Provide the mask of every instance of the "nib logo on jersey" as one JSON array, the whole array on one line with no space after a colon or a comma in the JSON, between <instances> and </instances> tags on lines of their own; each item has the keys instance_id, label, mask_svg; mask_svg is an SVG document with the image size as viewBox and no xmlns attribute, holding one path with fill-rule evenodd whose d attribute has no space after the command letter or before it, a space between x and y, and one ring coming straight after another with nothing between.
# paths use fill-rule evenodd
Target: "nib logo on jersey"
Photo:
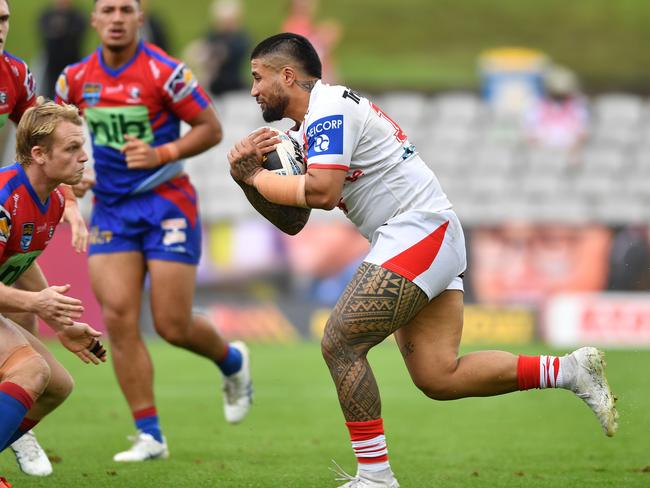
<instances>
[{"instance_id":1,"label":"nib logo on jersey","mask_svg":"<svg viewBox=\"0 0 650 488\"><path fill-rule=\"evenodd\" d=\"M309 158L321 155L332 154L343 154L343 140L344 130L343 115L334 115L319 119L308 126L306 133L308 144L308 156Z\"/></svg>"},{"instance_id":2,"label":"nib logo on jersey","mask_svg":"<svg viewBox=\"0 0 650 488\"><path fill-rule=\"evenodd\" d=\"M152 128L150 124L148 110L146 106L139 105L137 106L107 107L94 107L86 108L84 113L95 145L111 147L119 151L125 143L124 135L128 134L150 144L154 139Z\"/></svg>"}]
</instances>

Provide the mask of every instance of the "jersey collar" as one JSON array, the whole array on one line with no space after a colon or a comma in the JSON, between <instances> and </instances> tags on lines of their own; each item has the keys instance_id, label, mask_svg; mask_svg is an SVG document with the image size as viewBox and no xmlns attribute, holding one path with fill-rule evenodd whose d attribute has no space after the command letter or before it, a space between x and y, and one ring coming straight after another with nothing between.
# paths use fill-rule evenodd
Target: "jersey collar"
<instances>
[{"instance_id":1,"label":"jersey collar","mask_svg":"<svg viewBox=\"0 0 650 488\"><path fill-rule=\"evenodd\" d=\"M49 195L43 204L38 195L31 184L24 170L24 169L20 163L15 163L18 171L19 177L22 182L30 195L42 214L47 213L50 203L50 197Z\"/></svg>"},{"instance_id":2,"label":"jersey collar","mask_svg":"<svg viewBox=\"0 0 650 488\"><path fill-rule=\"evenodd\" d=\"M121 66L115 69L113 69L106 65L103 58L102 48L100 45L97 49L97 54L99 61L99 63L103 70L109 75L113 77L117 77L118 76L127 69L133 64L144 47L144 40L139 40L137 48L131 59Z\"/></svg>"}]
</instances>

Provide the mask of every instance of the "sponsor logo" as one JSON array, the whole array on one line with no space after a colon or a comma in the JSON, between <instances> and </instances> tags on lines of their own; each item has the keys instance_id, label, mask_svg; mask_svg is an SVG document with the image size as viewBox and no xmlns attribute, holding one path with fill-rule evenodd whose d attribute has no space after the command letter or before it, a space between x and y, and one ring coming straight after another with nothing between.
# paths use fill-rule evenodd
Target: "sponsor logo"
<instances>
[{"instance_id":1,"label":"sponsor logo","mask_svg":"<svg viewBox=\"0 0 650 488\"><path fill-rule=\"evenodd\" d=\"M34 223L24 223L22 226L22 232L20 241L20 245L23 252L27 252L31 244L33 238L35 226Z\"/></svg>"},{"instance_id":2,"label":"sponsor logo","mask_svg":"<svg viewBox=\"0 0 650 488\"><path fill-rule=\"evenodd\" d=\"M112 147L118 151L125 144L124 135L129 134L149 144L153 142L154 138L152 128L150 124L147 106L105 107L89 108L83 111L95 145Z\"/></svg>"},{"instance_id":3,"label":"sponsor logo","mask_svg":"<svg viewBox=\"0 0 650 488\"><path fill-rule=\"evenodd\" d=\"M124 89L124 85L120 83L119 85L114 86L110 86L106 87L106 94L115 94L123 91Z\"/></svg>"},{"instance_id":4,"label":"sponsor logo","mask_svg":"<svg viewBox=\"0 0 650 488\"><path fill-rule=\"evenodd\" d=\"M26 76L24 82L27 98L29 100L35 96L36 92L36 82L29 68L25 64L26 70Z\"/></svg>"},{"instance_id":5,"label":"sponsor logo","mask_svg":"<svg viewBox=\"0 0 650 488\"><path fill-rule=\"evenodd\" d=\"M187 68L184 64L180 64L174 71L165 84L164 88L174 103L178 102L191 94L194 89L198 86L198 82L189 68Z\"/></svg>"},{"instance_id":6,"label":"sponsor logo","mask_svg":"<svg viewBox=\"0 0 650 488\"><path fill-rule=\"evenodd\" d=\"M102 89L102 85L97 83L84 83L82 91L82 96L85 101L88 105L93 106L97 104L100 100Z\"/></svg>"},{"instance_id":7,"label":"sponsor logo","mask_svg":"<svg viewBox=\"0 0 650 488\"><path fill-rule=\"evenodd\" d=\"M343 115L335 115L318 119L309 126L306 132L308 143L308 157L329 154L343 154L343 150L344 124Z\"/></svg>"},{"instance_id":8,"label":"sponsor logo","mask_svg":"<svg viewBox=\"0 0 650 488\"><path fill-rule=\"evenodd\" d=\"M24 254L20 253L12 256L0 266L0 282L8 286L14 283L20 276L23 272L27 270L41 253L41 250L36 250Z\"/></svg>"},{"instance_id":9,"label":"sponsor logo","mask_svg":"<svg viewBox=\"0 0 650 488\"><path fill-rule=\"evenodd\" d=\"M163 246L173 246L179 244L185 243L187 239L186 232L183 230L187 228L187 221L183 218L176 218L172 219L168 219L161 221L161 227L164 231L163 242ZM171 249L177 252L185 252L183 247L183 251L179 251L179 249Z\"/></svg>"},{"instance_id":10,"label":"sponsor logo","mask_svg":"<svg viewBox=\"0 0 650 488\"><path fill-rule=\"evenodd\" d=\"M64 101L68 101L69 91L69 85L67 79L67 74L64 72L59 76L57 80L55 89L58 96Z\"/></svg>"},{"instance_id":11,"label":"sponsor logo","mask_svg":"<svg viewBox=\"0 0 650 488\"><path fill-rule=\"evenodd\" d=\"M15 216L16 216L18 208L18 205L20 198L19 194L15 194L13 195L14 205L12 211L12 215Z\"/></svg>"},{"instance_id":12,"label":"sponsor logo","mask_svg":"<svg viewBox=\"0 0 650 488\"><path fill-rule=\"evenodd\" d=\"M161 74L159 69L156 64L153 60L150 60L149 62L149 66L153 75L155 79L159 79Z\"/></svg>"},{"instance_id":13,"label":"sponsor logo","mask_svg":"<svg viewBox=\"0 0 650 488\"><path fill-rule=\"evenodd\" d=\"M48 239L51 239L53 237L55 229L55 226L51 225L49 228L48 233Z\"/></svg>"},{"instance_id":14,"label":"sponsor logo","mask_svg":"<svg viewBox=\"0 0 650 488\"><path fill-rule=\"evenodd\" d=\"M96 225L90 229L89 240L90 244L94 245L98 245L107 244L111 242L113 236L112 231L100 230ZM52 234L54 233L54 229L52 227Z\"/></svg>"},{"instance_id":15,"label":"sponsor logo","mask_svg":"<svg viewBox=\"0 0 650 488\"><path fill-rule=\"evenodd\" d=\"M8 240L10 235L11 225L11 220L9 215L7 211L4 207L0 206L0 242L5 244Z\"/></svg>"},{"instance_id":16,"label":"sponsor logo","mask_svg":"<svg viewBox=\"0 0 650 488\"><path fill-rule=\"evenodd\" d=\"M0 105L6 105L8 100L8 94L2 89L0 89Z\"/></svg>"},{"instance_id":17,"label":"sponsor logo","mask_svg":"<svg viewBox=\"0 0 650 488\"><path fill-rule=\"evenodd\" d=\"M127 87L128 100L127 98L127 103L139 103L141 100L142 87L137 84L132 84Z\"/></svg>"}]
</instances>

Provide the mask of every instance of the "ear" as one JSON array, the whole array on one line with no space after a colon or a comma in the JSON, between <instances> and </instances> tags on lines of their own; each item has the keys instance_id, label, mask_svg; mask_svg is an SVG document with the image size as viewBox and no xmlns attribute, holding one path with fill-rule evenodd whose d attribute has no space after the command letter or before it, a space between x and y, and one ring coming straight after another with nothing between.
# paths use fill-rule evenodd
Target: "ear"
<instances>
[{"instance_id":1,"label":"ear","mask_svg":"<svg viewBox=\"0 0 650 488\"><path fill-rule=\"evenodd\" d=\"M35 164L39 164L41 165L45 163L46 152L44 147L36 145L31 148L31 156L32 160Z\"/></svg>"},{"instance_id":2,"label":"ear","mask_svg":"<svg viewBox=\"0 0 650 488\"><path fill-rule=\"evenodd\" d=\"M281 75L282 79L287 86L291 86L295 81L297 78L297 74L294 68L290 66L284 66L281 71Z\"/></svg>"},{"instance_id":3,"label":"ear","mask_svg":"<svg viewBox=\"0 0 650 488\"><path fill-rule=\"evenodd\" d=\"M96 28L96 15L94 9L91 13L91 25L95 30Z\"/></svg>"}]
</instances>

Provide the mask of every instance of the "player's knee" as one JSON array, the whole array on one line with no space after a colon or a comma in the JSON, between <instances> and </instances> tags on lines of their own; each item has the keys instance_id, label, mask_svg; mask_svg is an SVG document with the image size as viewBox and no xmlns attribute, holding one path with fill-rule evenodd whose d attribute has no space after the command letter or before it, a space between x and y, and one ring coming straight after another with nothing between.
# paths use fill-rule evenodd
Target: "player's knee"
<instances>
[{"instance_id":1,"label":"player's knee","mask_svg":"<svg viewBox=\"0 0 650 488\"><path fill-rule=\"evenodd\" d=\"M51 375L51 371L50 367L45 359L34 351L32 355L16 362L7 370L3 376L3 380L14 382L29 392L33 394L34 399L38 398L46 389L50 381Z\"/></svg>"},{"instance_id":2,"label":"player's knee","mask_svg":"<svg viewBox=\"0 0 650 488\"><path fill-rule=\"evenodd\" d=\"M40 404L47 404L48 410L52 410L65 401L67 397L71 394L74 388L74 381L70 374L64 369L60 368L55 375L52 376L47 387L39 399Z\"/></svg>"},{"instance_id":3,"label":"player's knee","mask_svg":"<svg viewBox=\"0 0 650 488\"><path fill-rule=\"evenodd\" d=\"M412 374L412 379L416 387L422 391L426 396L432 399L441 401L455 399L459 397L458 387L455 383L453 374L456 368L456 362L452 362L445 367L439 367L435 368L435 374L430 370L426 372Z\"/></svg>"},{"instance_id":4,"label":"player's knee","mask_svg":"<svg viewBox=\"0 0 650 488\"><path fill-rule=\"evenodd\" d=\"M368 351L375 343L371 341L359 341L361 340L352 341L348 334L344 333L345 325L335 318L331 316L326 325L321 343L321 352L328 366L335 357L339 361L343 358L348 358L349 361L353 361L360 357L365 355Z\"/></svg>"},{"instance_id":5,"label":"player's knee","mask_svg":"<svg viewBox=\"0 0 650 488\"><path fill-rule=\"evenodd\" d=\"M139 333L138 323L139 321L139 310L137 314L126 308L122 307L104 306L102 309L102 316L109 332L111 334L123 337L131 332L135 334Z\"/></svg>"},{"instance_id":6,"label":"player's knee","mask_svg":"<svg viewBox=\"0 0 650 488\"><path fill-rule=\"evenodd\" d=\"M57 373L56 378L53 377L47 390L51 390L53 396L62 401L66 399L72 392L74 388L74 380L68 371L63 369Z\"/></svg>"},{"instance_id":7,"label":"player's knee","mask_svg":"<svg viewBox=\"0 0 650 488\"><path fill-rule=\"evenodd\" d=\"M175 346L180 347L185 347L188 343L188 338L187 329L184 327L179 327L174 324L168 323L163 323L165 324L156 325L156 330L161 338L162 338L167 342Z\"/></svg>"}]
</instances>

